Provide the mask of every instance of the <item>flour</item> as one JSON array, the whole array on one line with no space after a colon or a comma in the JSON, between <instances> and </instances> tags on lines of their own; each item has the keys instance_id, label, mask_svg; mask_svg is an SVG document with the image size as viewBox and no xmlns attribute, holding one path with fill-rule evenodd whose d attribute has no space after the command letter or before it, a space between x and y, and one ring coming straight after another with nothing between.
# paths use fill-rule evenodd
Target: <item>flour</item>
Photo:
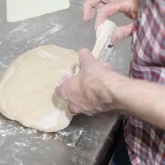
<instances>
[{"instance_id":1,"label":"flour","mask_svg":"<svg viewBox=\"0 0 165 165\"><path fill-rule=\"evenodd\" d=\"M69 164L86 165L86 160L93 158L93 154L101 142L100 138L105 135L101 131L93 130L92 128L85 124L86 120L79 125L79 119L81 123L81 118L79 118L71 125L62 131L55 133L45 133L28 128L22 126L16 122L8 120L1 116L0 117L0 165L34 165L34 163L39 162L42 164L56 165L63 164L68 164L61 159L61 154L64 159L73 161ZM20 54L32 48L42 45L53 43L69 48L77 50L83 47L93 48L92 39L94 42L94 23L91 27L89 23L85 24L81 21L82 17L81 13L83 1L78 1L72 0L72 9L62 16L61 16L60 12L55 15L50 15L35 19L19 22L15 24L10 24L9 28L3 22L1 27L2 31L0 34L0 40L3 43L0 47L0 60L7 65ZM69 19L66 18L71 16L71 11L73 12L73 16ZM0 65L1 69L0 72L1 74L4 67ZM0 19L0 23L5 20ZM67 154L70 157L67 159ZM111 61L113 61L112 57ZM85 25L85 32L84 28Z\"/></svg>"},{"instance_id":2,"label":"flour","mask_svg":"<svg viewBox=\"0 0 165 165\"><path fill-rule=\"evenodd\" d=\"M44 162L49 165L60 164L59 162L55 162L64 154L65 158L61 164L66 164L65 160L71 160L71 164L82 165L86 165L86 162L90 161L93 156L94 151L97 150L100 145L100 142L102 142L102 138L108 133L106 132L91 128L85 124L81 125L73 123L65 129L56 133L45 133L38 131L34 129L28 128L22 126L17 122L5 119L4 117L0 115L0 149L1 147L0 155L1 153L0 160L0 164L11 164L10 162L12 161L14 165L17 165L21 163L24 165L28 165L27 159L30 158L31 162L36 162L36 157L40 162ZM78 121L82 122L81 117L77 116ZM6 156L5 153L9 153ZM67 155L70 158L66 158Z\"/></svg>"},{"instance_id":3,"label":"flour","mask_svg":"<svg viewBox=\"0 0 165 165\"><path fill-rule=\"evenodd\" d=\"M52 54L49 53L43 50L42 50L36 55L40 55L39 56L44 58L47 59L52 59L53 58Z\"/></svg>"},{"instance_id":4,"label":"flour","mask_svg":"<svg viewBox=\"0 0 165 165\"><path fill-rule=\"evenodd\" d=\"M40 121L36 123L37 127L41 127L45 129L48 129L49 127L53 127L53 126L58 124L58 120L60 113L59 114L59 109L55 108L57 110L53 111L52 111L51 115L47 115L42 118L41 121Z\"/></svg>"},{"instance_id":5,"label":"flour","mask_svg":"<svg viewBox=\"0 0 165 165\"><path fill-rule=\"evenodd\" d=\"M15 28L9 32L10 35L14 35L11 33L15 33L22 32L28 33L28 30L25 28L29 25L26 23L27 24L24 23L19 26Z\"/></svg>"},{"instance_id":6,"label":"flour","mask_svg":"<svg viewBox=\"0 0 165 165\"><path fill-rule=\"evenodd\" d=\"M62 25L58 23L59 24L55 24L51 26L53 27L49 29L43 33L38 35L31 39L27 40L27 46L29 44L33 44L31 43L35 44L39 43L44 44L45 44L45 43L49 38L50 36L56 33L64 28L64 26L62 26Z\"/></svg>"},{"instance_id":7,"label":"flour","mask_svg":"<svg viewBox=\"0 0 165 165\"><path fill-rule=\"evenodd\" d=\"M73 126L73 128L69 127L70 128L66 128L66 130L57 132L57 136L54 138L57 140L62 140L62 141L69 138L69 142L67 144L68 147L75 148L77 143L78 143L82 135L85 131L84 128L75 129Z\"/></svg>"},{"instance_id":8,"label":"flour","mask_svg":"<svg viewBox=\"0 0 165 165\"><path fill-rule=\"evenodd\" d=\"M16 68L12 67L9 73L3 80L3 81L0 82L0 90L2 86L7 80L8 80L13 73L15 69ZM0 95L0 97L1 97L1 96Z\"/></svg>"},{"instance_id":9,"label":"flour","mask_svg":"<svg viewBox=\"0 0 165 165\"><path fill-rule=\"evenodd\" d=\"M0 66L4 68L5 68L9 67L1 61L0 62Z\"/></svg>"}]
</instances>

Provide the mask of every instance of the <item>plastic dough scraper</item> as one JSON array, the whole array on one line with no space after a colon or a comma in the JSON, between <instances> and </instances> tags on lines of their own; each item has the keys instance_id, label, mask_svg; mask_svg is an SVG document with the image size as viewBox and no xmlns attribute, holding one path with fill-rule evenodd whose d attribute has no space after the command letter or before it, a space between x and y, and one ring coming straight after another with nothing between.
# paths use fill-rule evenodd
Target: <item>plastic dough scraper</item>
<instances>
[{"instance_id":1,"label":"plastic dough scraper","mask_svg":"<svg viewBox=\"0 0 165 165\"><path fill-rule=\"evenodd\" d=\"M69 0L6 0L7 12L7 21L10 22L15 22L20 21L22 20L31 18L54 12L68 8L69 8L70 4Z\"/></svg>"},{"instance_id":2,"label":"plastic dough scraper","mask_svg":"<svg viewBox=\"0 0 165 165\"><path fill-rule=\"evenodd\" d=\"M109 20L105 20L96 30L96 41L93 49L92 54L95 58L102 61L106 61L107 57L108 56L110 55L107 52L108 46L110 45L112 36L115 31L117 28L116 24L113 22ZM74 74L77 74L78 73L80 68L79 64L77 64L74 69ZM110 47L108 52L111 53L113 49L113 46Z\"/></svg>"},{"instance_id":3,"label":"plastic dough scraper","mask_svg":"<svg viewBox=\"0 0 165 165\"><path fill-rule=\"evenodd\" d=\"M112 36L117 27L114 22L113 22L109 20L106 20L97 28L96 33L96 40L95 45L93 49L92 53L96 59L105 60L106 60L106 58L107 52L106 54L109 44L110 46ZM108 53L112 52L113 48L113 47L112 45L109 49Z\"/></svg>"}]
</instances>

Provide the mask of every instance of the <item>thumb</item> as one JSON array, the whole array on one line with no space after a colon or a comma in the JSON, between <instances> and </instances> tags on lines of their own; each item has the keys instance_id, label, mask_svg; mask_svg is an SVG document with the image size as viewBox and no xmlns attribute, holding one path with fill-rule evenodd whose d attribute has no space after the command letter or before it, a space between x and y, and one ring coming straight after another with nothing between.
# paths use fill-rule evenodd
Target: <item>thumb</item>
<instances>
[{"instance_id":1,"label":"thumb","mask_svg":"<svg viewBox=\"0 0 165 165\"><path fill-rule=\"evenodd\" d=\"M79 51L79 56L80 66L82 66L89 62L90 61L94 59L94 58L90 50L85 48L81 49Z\"/></svg>"},{"instance_id":2,"label":"thumb","mask_svg":"<svg viewBox=\"0 0 165 165\"><path fill-rule=\"evenodd\" d=\"M83 5L84 16L83 17L84 20L88 20L92 18L94 15L96 11L96 7L99 2L99 0L89 0L91 1L86 0Z\"/></svg>"},{"instance_id":3,"label":"thumb","mask_svg":"<svg viewBox=\"0 0 165 165\"><path fill-rule=\"evenodd\" d=\"M112 44L116 43L116 42L124 39L132 35L133 28L134 26L134 22L133 22L128 25L118 27L114 33L112 37L111 42Z\"/></svg>"},{"instance_id":4,"label":"thumb","mask_svg":"<svg viewBox=\"0 0 165 165\"><path fill-rule=\"evenodd\" d=\"M112 2L110 3L109 3L101 7L97 10L97 14L95 26L96 28L102 23L110 16L115 14L116 13L120 11L120 7L118 3L116 2Z\"/></svg>"}]
</instances>

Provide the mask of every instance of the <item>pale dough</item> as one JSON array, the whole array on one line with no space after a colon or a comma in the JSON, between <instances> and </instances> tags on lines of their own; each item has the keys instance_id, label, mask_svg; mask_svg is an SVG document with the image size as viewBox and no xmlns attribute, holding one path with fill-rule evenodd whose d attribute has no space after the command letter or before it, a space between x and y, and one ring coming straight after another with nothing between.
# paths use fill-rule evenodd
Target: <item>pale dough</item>
<instances>
[{"instance_id":1,"label":"pale dough","mask_svg":"<svg viewBox=\"0 0 165 165\"><path fill-rule=\"evenodd\" d=\"M3 115L12 120L15 120L27 127L31 127L43 131L50 132L54 132L65 128L70 123L73 116L68 110L68 104L59 98L55 94L55 89L59 82L59 81L64 74L72 75L74 72L74 68L78 61L78 55L75 51L67 49L53 45L47 45L30 50L20 56L10 65L1 78L0 85L0 111Z\"/></svg>"},{"instance_id":2,"label":"pale dough","mask_svg":"<svg viewBox=\"0 0 165 165\"><path fill-rule=\"evenodd\" d=\"M27 127L31 127L43 131L50 132L54 132L63 129L68 126L72 119L73 115L69 112L68 108L68 104L60 98L57 97L54 92L56 87L59 83L59 81L64 74L72 75L78 72L78 53L72 50L67 49L53 45L47 45L30 50L26 52L17 58L9 67L1 78L0 83L0 111L3 115L12 120L15 120ZM93 50L93 54L95 58L99 58L105 46L109 41L108 39L110 38L117 26L112 22L107 19L97 30L97 38L95 46Z\"/></svg>"},{"instance_id":3,"label":"pale dough","mask_svg":"<svg viewBox=\"0 0 165 165\"><path fill-rule=\"evenodd\" d=\"M7 7L7 21L9 22L13 22L20 21L22 20L31 18L45 14L46 14L58 11L64 9L68 8L70 5L70 4L69 0L8 0L6 1Z\"/></svg>"}]
</instances>

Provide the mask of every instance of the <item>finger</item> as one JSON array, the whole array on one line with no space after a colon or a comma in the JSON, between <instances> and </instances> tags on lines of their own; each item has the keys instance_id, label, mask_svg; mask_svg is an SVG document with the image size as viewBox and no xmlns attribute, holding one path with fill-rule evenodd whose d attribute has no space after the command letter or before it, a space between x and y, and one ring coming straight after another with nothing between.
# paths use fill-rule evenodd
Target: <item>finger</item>
<instances>
[{"instance_id":1,"label":"finger","mask_svg":"<svg viewBox=\"0 0 165 165\"><path fill-rule=\"evenodd\" d=\"M78 79L77 81L77 76L75 76L67 80L60 85L56 87L55 92L57 95L63 99L68 102L72 102L71 92L74 96L74 94L75 92L73 91L77 90L78 82L77 84Z\"/></svg>"},{"instance_id":2,"label":"finger","mask_svg":"<svg viewBox=\"0 0 165 165\"><path fill-rule=\"evenodd\" d=\"M84 20L88 20L92 18L94 15L96 11L96 6L99 4L100 0L86 0L84 3L83 8L84 14L83 18Z\"/></svg>"},{"instance_id":3,"label":"finger","mask_svg":"<svg viewBox=\"0 0 165 165\"><path fill-rule=\"evenodd\" d=\"M69 111L73 114L79 114L83 112L83 109L81 107L74 104L69 104L68 107Z\"/></svg>"},{"instance_id":4,"label":"finger","mask_svg":"<svg viewBox=\"0 0 165 165\"><path fill-rule=\"evenodd\" d=\"M132 35L133 28L134 26L134 22L133 22L128 25L122 26L117 28L112 37L111 42L112 44L116 43L116 42L124 39Z\"/></svg>"},{"instance_id":5,"label":"finger","mask_svg":"<svg viewBox=\"0 0 165 165\"><path fill-rule=\"evenodd\" d=\"M79 54L83 54L81 55L87 54L91 54L91 51L90 50L86 48L83 48L79 50Z\"/></svg>"},{"instance_id":6,"label":"finger","mask_svg":"<svg viewBox=\"0 0 165 165\"><path fill-rule=\"evenodd\" d=\"M89 110L89 111L84 110L82 113L88 116L93 116L97 113L93 110Z\"/></svg>"},{"instance_id":7,"label":"finger","mask_svg":"<svg viewBox=\"0 0 165 165\"><path fill-rule=\"evenodd\" d=\"M124 15L131 19L133 19L133 17L130 12L126 12L125 14L124 12Z\"/></svg>"},{"instance_id":8,"label":"finger","mask_svg":"<svg viewBox=\"0 0 165 165\"><path fill-rule=\"evenodd\" d=\"M91 51L85 48L81 49L79 51L79 56L80 66L82 66L92 60L94 60L94 56L93 58Z\"/></svg>"},{"instance_id":9,"label":"finger","mask_svg":"<svg viewBox=\"0 0 165 165\"><path fill-rule=\"evenodd\" d=\"M68 96L65 90L66 86L65 88L65 82L62 83L62 84L56 87L55 91L56 95L65 100L66 101L68 101Z\"/></svg>"},{"instance_id":10,"label":"finger","mask_svg":"<svg viewBox=\"0 0 165 165\"><path fill-rule=\"evenodd\" d=\"M73 114L81 114L79 113L84 114L88 116L93 116L97 113L96 110L91 110L93 109L89 110L88 108L88 111L85 107L85 110L83 107L70 103L68 106L69 111Z\"/></svg>"},{"instance_id":11,"label":"finger","mask_svg":"<svg viewBox=\"0 0 165 165\"><path fill-rule=\"evenodd\" d=\"M126 15L130 17L131 19L135 20L137 17L138 8L138 4L136 4L131 7L131 4L127 4L129 3L126 1L114 1L112 0L111 2L101 7L97 10L96 27L96 28L108 18L106 17L108 17L115 14L115 13L119 12L126 13Z\"/></svg>"},{"instance_id":12,"label":"finger","mask_svg":"<svg viewBox=\"0 0 165 165\"><path fill-rule=\"evenodd\" d=\"M115 0L102 0L102 2L106 4L113 1Z\"/></svg>"},{"instance_id":13,"label":"finger","mask_svg":"<svg viewBox=\"0 0 165 165\"><path fill-rule=\"evenodd\" d=\"M84 16L83 17L84 20L87 20L91 19L94 15L97 9L98 8L104 5L105 4L106 4L110 2L115 0L86 0L83 5Z\"/></svg>"},{"instance_id":14,"label":"finger","mask_svg":"<svg viewBox=\"0 0 165 165\"><path fill-rule=\"evenodd\" d=\"M83 114L87 116L94 116L89 112L85 112L84 110Z\"/></svg>"},{"instance_id":15,"label":"finger","mask_svg":"<svg viewBox=\"0 0 165 165\"><path fill-rule=\"evenodd\" d=\"M66 74L62 76L61 79L57 82L57 86L61 85L61 84L71 77L71 76L72 75Z\"/></svg>"},{"instance_id":16,"label":"finger","mask_svg":"<svg viewBox=\"0 0 165 165\"><path fill-rule=\"evenodd\" d=\"M106 20L104 19L107 19L107 17L112 15L120 11L120 7L119 3L113 2L111 2L99 8L97 11L96 25L95 26L96 28L102 23Z\"/></svg>"}]
</instances>

